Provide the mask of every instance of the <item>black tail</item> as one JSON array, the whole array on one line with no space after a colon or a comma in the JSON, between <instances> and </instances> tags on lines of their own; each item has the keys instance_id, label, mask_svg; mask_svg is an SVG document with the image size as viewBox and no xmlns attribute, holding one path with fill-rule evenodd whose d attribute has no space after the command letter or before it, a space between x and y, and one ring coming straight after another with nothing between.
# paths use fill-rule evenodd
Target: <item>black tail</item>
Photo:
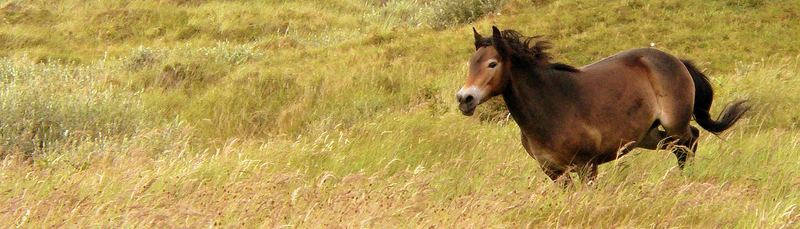
<instances>
[{"instance_id":1,"label":"black tail","mask_svg":"<svg viewBox=\"0 0 800 229\"><path fill-rule=\"evenodd\" d=\"M709 112L713 99L713 90L707 76L705 75L695 67L691 61L685 60L681 60L691 75L695 85L695 98L693 112L696 122L703 128L715 134L718 134L728 129L740 119L750 108L750 107L745 104L748 101L744 100L736 101L728 104L716 120L711 119Z\"/></svg>"}]
</instances>

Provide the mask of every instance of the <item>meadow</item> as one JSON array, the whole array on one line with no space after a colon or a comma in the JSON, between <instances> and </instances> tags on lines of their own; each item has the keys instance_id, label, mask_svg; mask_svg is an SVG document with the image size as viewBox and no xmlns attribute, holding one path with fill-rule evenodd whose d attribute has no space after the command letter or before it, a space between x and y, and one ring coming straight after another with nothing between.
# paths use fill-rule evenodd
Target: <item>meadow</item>
<instances>
[{"instance_id":1,"label":"meadow","mask_svg":"<svg viewBox=\"0 0 800 229\"><path fill-rule=\"evenodd\" d=\"M793 0L740 0L718 1L686 0L306 0L300 1L124 0L83 1L0 0L0 227L378 227L686 228L800 228L800 25L800 2ZM521 147L518 128L498 98L479 107L474 117L460 115L454 95L466 78L466 62L473 51L472 26L487 34L493 25L547 38L555 45L551 51L557 61L580 66L626 49L651 46L694 61L710 77L716 91L713 115L734 99L749 99L754 109L734 128L718 136L703 131L695 161L682 172L670 152L639 150L602 166L595 185L555 186Z\"/></svg>"}]
</instances>

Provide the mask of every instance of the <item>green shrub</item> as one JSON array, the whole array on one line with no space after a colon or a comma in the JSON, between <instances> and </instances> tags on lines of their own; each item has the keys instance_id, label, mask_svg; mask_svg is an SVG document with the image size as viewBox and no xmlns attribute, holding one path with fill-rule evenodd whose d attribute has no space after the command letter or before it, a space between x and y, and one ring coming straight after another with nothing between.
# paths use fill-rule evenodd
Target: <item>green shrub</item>
<instances>
[{"instance_id":1,"label":"green shrub","mask_svg":"<svg viewBox=\"0 0 800 229\"><path fill-rule=\"evenodd\" d=\"M163 52L150 48L140 46L132 51L131 54L125 61L126 68L132 71L138 71L143 69L154 65L163 59Z\"/></svg>"},{"instance_id":2,"label":"green shrub","mask_svg":"<svg viewBox=\"0 0 800 229\"><path fill-rule=\"evenodd\" d=\"M67 144L73 140L101 138L128 134L135 132L143 121L140 117L143 112L141 104L134 94L122 92L100 85L104 75L109 75L109 70L98 64L85 67L75 67L53 64L33 64L17 62L9 59L0 59L0 155L5 155L9 153L20 152L30 156L48 150L49 145L59 142Z\"/></svg>"},{"instance_id":3,"label":"green shrub","mask_svg":"<svg viewBox=\"0 0 800 229\"><path fill-rule=\"evenodd\" d=\"M428 11L428 24L435 28L443 28L454 25L473 22L487 14L498 10L508 1L504 0L436 0L431 2Z\"/></svg>"}]
</instances>

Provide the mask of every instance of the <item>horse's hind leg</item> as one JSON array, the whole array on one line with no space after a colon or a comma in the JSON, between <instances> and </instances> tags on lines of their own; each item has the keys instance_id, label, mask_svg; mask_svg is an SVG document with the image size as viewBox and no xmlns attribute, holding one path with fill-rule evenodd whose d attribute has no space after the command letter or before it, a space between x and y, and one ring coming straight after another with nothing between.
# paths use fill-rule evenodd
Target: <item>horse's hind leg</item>
<instances>
[{"instance_id":1,"label":"horse's hind leg","mask_svg":"<svg viewBox=\"0 0 800 229\"><path fill-rule=\"evenodd\" d=\"M677 157L679 168L683 169L687 161L693 158L695 152L697 148L697 140L699 137L699 131L695 126L690 126L690 137L679 140L676 145L672 150L673 154Z\"/></svg>"},{"instance_id":2,"label":"horse's hind leg","mask_svg":"<svg viewBox=\"0 0 800 229\"><path fill-rule=\"evenodd\" d=\"M684 132L682 135L671 135L664 131L660 130L655 126L648 131L644 138L641 139L635 146L652 150L659 149L667 149L672 144L672 152L678 160L678 166L682 169L686 165L686 161L691 159L697 149L697 139L700 135L700 130L693 126L687 125L689 130ZM670 130L666 126L665 129ZM674 134L676 132L672 129Z\"/></svg>"},{"instance_id":3,"label":"horse's hind leg","mask_svg":"<svg viewBox=\"0 0 800 229\"><path fill-rule=\"evenodd\" d=\"M657 117L656 117L665 130L670 139L664 142L673 143L677 145L672 151L678 159L678 165L683 168L688 158L691 158L691 150L697 136L696 128L691 127L690 123L693 113L693 107L695 100L695 92L696 90L692 76L687 70L685 64L678 59L670 55L661 53L642 56L641 61L650 71L650 80L655 98L659 107Z\"/></svg>"},{"instance_id":4,"label":"horse's hind leg","mask_svg":"<svg viewBox=\"0 0 800 229\"><path fill-rule=\"evenodd\" d=\"M660 149L666 149L665 144L665 139L669 137L665 131L661 131L656 127L652 127L648 132L646 136L638 142L636 146L642 148L653 150Z\"/></svg>"},{"instance_id":5,"label":"horse's hind leg","mask_svg":"<svg viewBox=\"0 0 800 229\"><path fill-rule=\"evenodd\" d=\"M670 128L669 126L665 126L665 129L667 129L667 134L670 136L667 141L674 143L672 150L672 153L676 156L679 168L683 169L688 159L691 159L696 148L696 140L699 136L699 130L696 128L687 124L681 128Z\"/></svg>"},{"instance_id":6,"label":"horse's hind leg","mask_svg":"<svg viewBox=\"0 0 800 229\"><path fill-rule=\"evenodd\" d=\"M691 159L697 147L696 141L699 136L699 130L695 127L689 126L689 134L677 137L672 137L665 131L658 130L657 128L652 128L648 133L636 146L639 147L652 150L661 149L667 149L670 145L674 146L671 151L676 156L679 168L683 169L687 161Z\"/></svg>"}]
</instances>

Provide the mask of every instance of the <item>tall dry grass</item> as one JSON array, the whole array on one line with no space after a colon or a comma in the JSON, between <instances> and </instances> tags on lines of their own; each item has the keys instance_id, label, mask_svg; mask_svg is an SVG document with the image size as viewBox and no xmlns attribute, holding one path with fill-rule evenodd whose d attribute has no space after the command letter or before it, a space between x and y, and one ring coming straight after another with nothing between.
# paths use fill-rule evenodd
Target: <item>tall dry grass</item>
<instances>
[{"instance_id":1,"label":"tall dry grass","mask_svg":"<svg viewBox=\"0 0 800 229\"><path fill-rule=\"evenodd\" d=\"M798 120L800 50L795 35L800 7L794 0L765 3L758 1L711 2L697 1L469 1L471 8L445 1L241 1L61 1L57 3L21 0L0 4L0 117L0 224L7 227L110 226L147 227L337 227L726 227L793 228L800 219ZM711 77L717 93L713 113L733 99L750 99L754 109L737 127L718 137L704 132L695 162L682 172L670 152L641 150L601 167L597 184L589 187L580 184L564 189L552 184L520 147L517 128L498 100L481 107L475 117L462 117L455 109L453 93L463 81L466 60L472 52L470 27L485 31L492 23L528 34L544 34L556 44L553 52L558 60L581 65L627 48L650 45L696 61Z\"/></svg>"}]
</instances>

